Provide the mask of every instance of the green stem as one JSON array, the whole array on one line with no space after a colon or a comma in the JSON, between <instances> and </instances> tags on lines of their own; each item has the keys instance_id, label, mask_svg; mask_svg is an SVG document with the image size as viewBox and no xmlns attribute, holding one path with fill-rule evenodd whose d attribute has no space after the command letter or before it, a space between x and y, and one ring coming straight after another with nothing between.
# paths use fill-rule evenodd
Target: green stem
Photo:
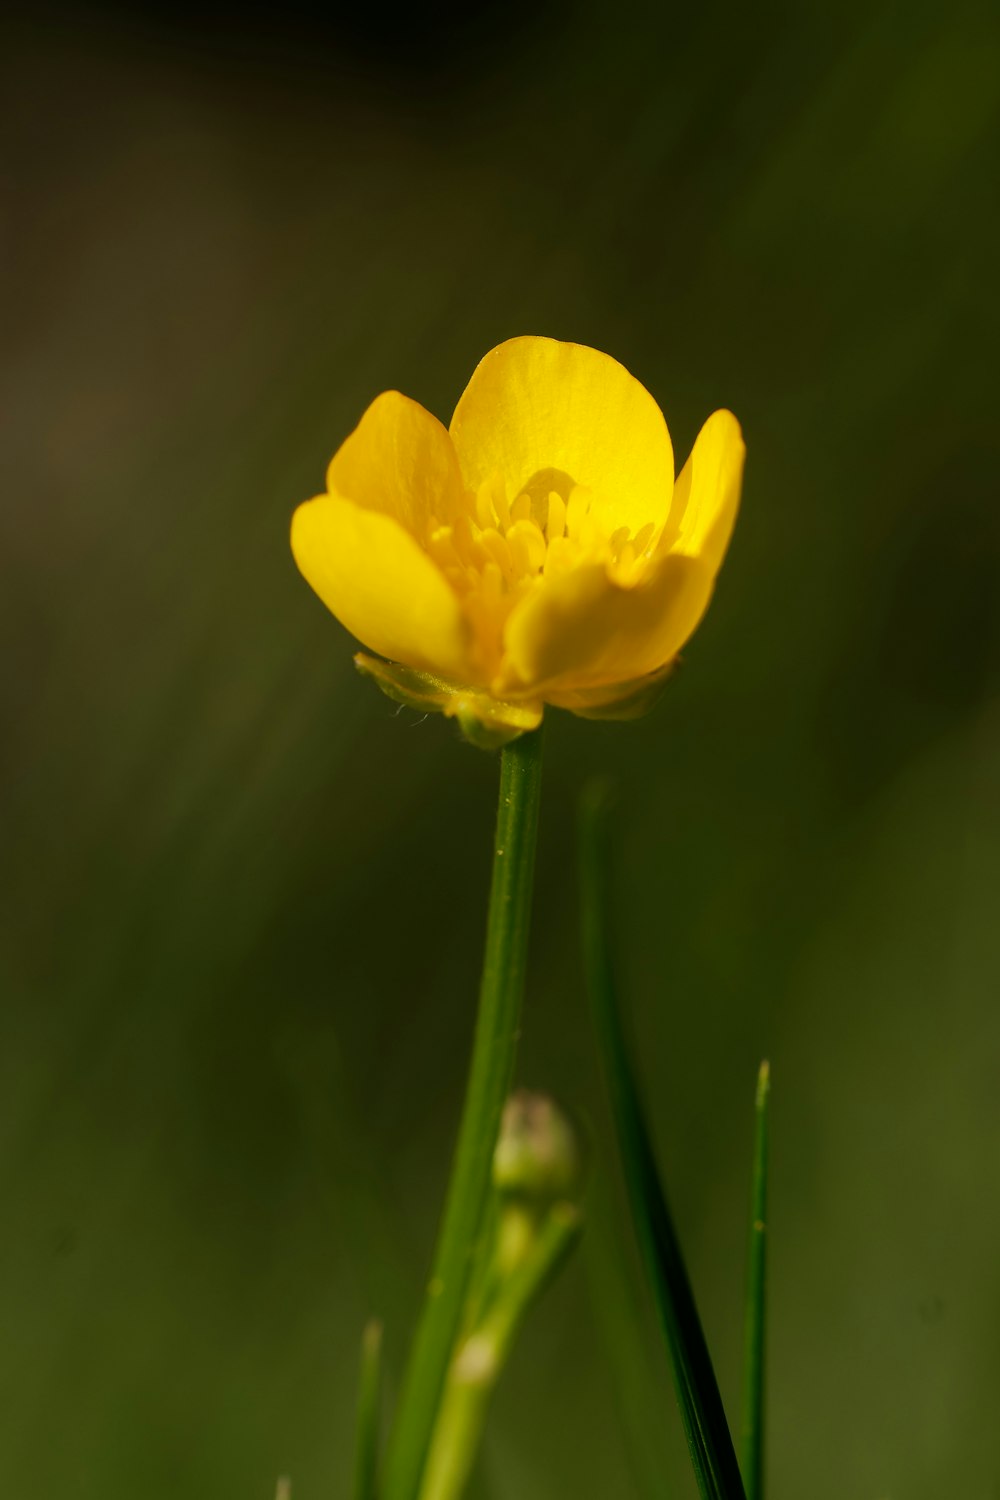
<instances>
[{"instance_id":1,"label":"green stem","mask_svg":"<svg viewBox=\"0 0 1000 1500\"><path fill-rule=\"evenodd\" d=\"M501 1287L487 1315L459 1346L449 1370L419 1500L460 1500L474 1464L486 1417L489 1401L526 1314L572 1248L581 1227L578 1209L563 1202L552 1209L524 1260Z\"/></svg>"},{"instance_id":2,"label":"green stem","mask_svg":"<svg viewBox=\"0 0 1000 1500\"><path fill-rule=\"evenodd\" d=\"M373 1320L366 1327L362 1338L361 1367L357 1415L353 1500L375 1500L378 1458L379 1412L381 1385L382 1324Z\"/></svg>"},{"instance_id":3,"label":"green stem","mask_svg":"<svg viewBox=\"0 0 1000 1500\"><path fill-rule=\"evenodd\" d=\"M755 1104L755 1124L744 1348L744 1388L742 1438L743 1475L747 1500L762 1500L764 1459L766 1268L766 1234L767 1212L769 1064L764 1060L759 1071Z\"/></svg>"},{"instance_id":4,"label":"green stem","mask_svg":"<svg viewBox=\"0 0 1000 1500\"><path fill-rule=\"evenodd\" d=\"M513 1073L525 975L540 794L542 731L521 736L502 750L499 801L484 961L473 1050L462 1117L432 1273L409 1360L387 1465L385 1500L415 1500L420 1485L430 1437L459 1326L489 1186L491 1163L502 1111Z\"/></svg>"}]
</instances>

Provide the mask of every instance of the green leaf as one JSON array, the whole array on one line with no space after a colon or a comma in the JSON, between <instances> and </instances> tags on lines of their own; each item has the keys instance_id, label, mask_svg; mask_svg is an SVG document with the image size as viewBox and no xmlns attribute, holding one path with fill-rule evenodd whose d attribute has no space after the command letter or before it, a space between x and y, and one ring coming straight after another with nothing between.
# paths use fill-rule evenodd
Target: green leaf
<instances>
[{"instance_id":1,"label":"green leaf","mask_svg":"<svg viewBox=\"0 0 1000 1500\"><path fill-rule=\"evenodd\" d=\"M764 1060L759 1069L755 1103L755 1123L744 1340L744 1394L742 1428L743 1476L748 1500L762 1500L764 1464L766 1265L768 1147L768 1110L770 1086L769 1064Z\"/></svg>"},{"instance_id":2,"label":"green leaf","mask_svg":"<svg viewBox=\"0 0 1000 1500\"><path fill-rule=\"evenodd\" d=\"M357 1411L353 1500L375 1500L378 1462L381 1373L382 1325L372 1320L365 1328L362 1340L359 1394Z\"/></svg>"},{"instance_id":3,"label":"green leaf","mask_svg":"<svg viewBox=\"0 0 1000 1500\"><path fill-rule=\"evenodd\" d=\"M692 1463L703 1500L745 1500L745 1493L718 1386L656 1160L619 1013L609 931L607 884L609 850L606 790L595 787L587 792L582 805L580 851L583 944L586 978L635 1229L671 1363Z\"/></svg>"}]
</instances>

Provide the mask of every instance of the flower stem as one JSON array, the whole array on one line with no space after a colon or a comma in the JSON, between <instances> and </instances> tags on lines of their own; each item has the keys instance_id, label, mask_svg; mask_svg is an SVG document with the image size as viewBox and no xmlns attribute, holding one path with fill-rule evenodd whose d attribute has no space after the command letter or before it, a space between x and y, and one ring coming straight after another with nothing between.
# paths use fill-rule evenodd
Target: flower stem
<instances>
[{"instance_id":1,"label":"flower stem","mask_svg":"<svg viewBox=\"0 0 1000 1500\"><path fill-rule=\"evenodd\" d=\"M542 730L518 737L502 750L499 800L484 961L473 1050L457 1144L433 1268L409 1360L387 1463L385 1500L415 1500L420 1485L431 1434L457 1336L489 1187L492 1156L514 1064L525 975L540 793Z\"/></svg>"}]
</instances>

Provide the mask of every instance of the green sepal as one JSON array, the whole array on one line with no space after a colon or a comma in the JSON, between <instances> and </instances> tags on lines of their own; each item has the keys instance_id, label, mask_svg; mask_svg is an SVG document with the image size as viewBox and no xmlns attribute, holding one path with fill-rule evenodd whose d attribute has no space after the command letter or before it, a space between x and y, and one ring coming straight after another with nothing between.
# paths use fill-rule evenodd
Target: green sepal
<instances>
[{"instance_id":1,"label":"green sepal","mask_svg":"<svg viewBox=\"0 0 1000 1500\"><path fill-rule=\"evenodd\" d=\"M542 718L542 704L518 703L495 699L485 692L456 685L433 675L358 652L354 659L360 673L371 679L391 700L422 713L439 712L457 721L465 740L479 748L491 750L501 748L521 735L538 728Z\"/></svg>"}]
</instances>

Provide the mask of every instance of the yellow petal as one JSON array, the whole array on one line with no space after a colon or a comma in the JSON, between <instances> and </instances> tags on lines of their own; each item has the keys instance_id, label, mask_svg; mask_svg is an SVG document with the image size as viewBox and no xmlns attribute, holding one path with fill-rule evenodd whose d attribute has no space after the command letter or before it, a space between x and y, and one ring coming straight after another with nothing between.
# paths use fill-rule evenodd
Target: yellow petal
<instances>
[{"instance_id":1,"label":"yellow petal","mask_svg":"<svg viewBox=\"0 0 1000 1500\"><path fill-rule=\"evenodd\" d=\"M713 574L702 559L670 553L654 560L642 582L626 588L611 579L602 564L591 564L548 579L517 606L509 618L505 633L505 657L498 686L501 691L533 691L545 696L607 684L626 684L666 666L693 632L710 600Z\"/></svg>"},{"instance_id":2,"label":"yellow petal","mask_svg":"<svg viewBox=\"0 0 1000 1500\"><path fill-rule=\"evenodd\" d=\"M676 482L668 532L671 550L703 558L713 574L718 571L732 533L740 498L745 450L739 423L730 411L719 410L709 417L699 433L689 458Z\"/></svg>"},{"instance_id":3,"label":"yellow petal","mask_svg":"<svg viewBox=\"0 0 1000 1500\"><path fill-rule=\"evenodd\" d=\"M654 399L626 369L611 357L585 346L538 337L520 337L500 345L481 360L457 406L450 427L466 484L474 490L498 473L512 502L535 478L539 496L555 490L568 499L567 478L593 492L593 504L609 533L623 525L634 531L650 521L660 523L667 518L673 485L673 452L665 421Z\"/></svg>"},{"instance_id":4,"label":"yellow petal","mask_svg":"<svg viewBox=\"0 0 1000 1500\"><path fill-rule=\"evenodd\" d=\"M375 652L410 666L468 680L468 629L455 593L435 564L395 519L335 495L324 495L300 505L293 515L291 541L298 568L329 609L358 640Z\"/></svg>"},{"instance_id":5,"label":"yellow petal","mask_svg":"<svg viewBox=\"0 0 1000 1500\"><path fill-rule=\"evenodd\" d=\"M643 716L655 705L676 669L677 661L675 657L661 668L636 680L597 687L572 689L562 693L554 691L547 695L550 703L585 718L615 721L631 721Z\"/></svg>"},{"instance_id":6,"label":"yellow petal","mask_svg":"<svg viewBox=\"0 0 1000 1500\"><path fill-rule=\"evenodd\" d=\"M463 507L462 479L451 438L441 422L418 403L393 390L379 395L366 410L358 426L341 446L328 467L328 490L368 510L391 516L416 538L425 540L432 516L440 523L452 522Z\"/></svg>"}]
</instances>

